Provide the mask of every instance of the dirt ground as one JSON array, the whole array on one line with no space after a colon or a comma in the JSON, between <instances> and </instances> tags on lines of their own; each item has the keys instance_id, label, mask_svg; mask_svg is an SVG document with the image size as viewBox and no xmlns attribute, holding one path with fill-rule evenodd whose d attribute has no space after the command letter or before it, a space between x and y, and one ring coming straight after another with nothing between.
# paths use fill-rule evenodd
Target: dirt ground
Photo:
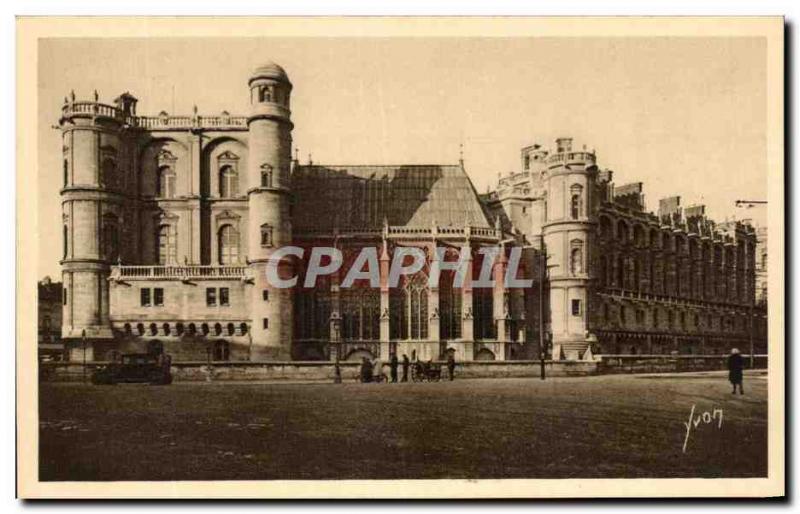
<instances>
[{"instance_id":1,"label":"dirt ground","mask_svg":"<svg viewBox=\"0 0 800 514\"><path fill-rule=\"evenodd\" d=\"M138 480L432 478L703 477L746 477L767 476L767 428L766 375L758 373L745 376L745 396L732 395L724 373L625 375L571 378L472 380L436 383L371 384L317 384L179 383L168 386L127 385L101 386L44 383L40 385L40 476L42 480ZM694 418L688 438L686 424L694 406Z\"/></svg>"}]
</instances>

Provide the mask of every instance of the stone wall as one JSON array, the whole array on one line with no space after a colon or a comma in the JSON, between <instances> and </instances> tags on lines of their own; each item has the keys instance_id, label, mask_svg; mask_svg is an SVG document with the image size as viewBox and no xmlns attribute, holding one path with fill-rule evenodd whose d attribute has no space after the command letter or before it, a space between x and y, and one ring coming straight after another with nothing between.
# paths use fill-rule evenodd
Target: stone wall
<instances>
[{"instance_id":1,"label":"stone wall","mask_svg":"<svg viewBox=\"0 0 800 514\"><path fill-rule=\"evenodd\" d=\"M172 363L173 380L178 382L231 381L257 381L334 382L335 368L333 363L325 361L241 362L210 363L202 361ZM717 356L605 356L595 361L545 361L546 377L583 376L605 374L679 372L718 370L726 369L725 357ZM529 378L540 377L540 361L470 361L457 363L455 373L457 378ZM83 366L79 363L47 362L40 365L40 379L50 381L83 381ZM360 362L340 362L340 369L343 382L357 382ZM86 367L86 381L90 379L93 370L105 362L89 362ZM767 356L756 356L755 368L766 368ZM389 376L389 365L384 363L384 373ZM745 356L745 365L749 365L749 359ZM442 377L447 377L444 365ZM401 367L397 375L402 376Z\"/></svg>"}]
</instances>

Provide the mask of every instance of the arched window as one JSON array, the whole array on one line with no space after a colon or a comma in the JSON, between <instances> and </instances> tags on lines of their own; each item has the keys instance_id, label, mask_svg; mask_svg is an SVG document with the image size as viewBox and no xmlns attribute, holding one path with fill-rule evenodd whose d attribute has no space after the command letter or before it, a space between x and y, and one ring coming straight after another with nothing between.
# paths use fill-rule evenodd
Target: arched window
<instances>
[{"instance_id":1,"label":"arched window","mask_svg":"<svg viewBox=\"0 0 800 514\"><path fill-rule=\"evenodd\" d=\"M160 265L175 264L177 261L177 256L176 233L175 228L171 225L160 225L157 236L158 262Z\"/></svg>"},{"instance_id":2,"label":"arched window","mask_svg":"<svg viewBox=\"0 0 800 514\"><path fill-rule=\"evenodd\" d=\"M239 262L239 233L232 225L225 225L220 228L218 233L219 263L223 265L236 263Z\"/></svg>"},{"instance_id":3,"label":"arched window","mask_svg":"<svg viewBox=\"0 0 800 514\"><path fill-rule=\"evenodd\" d=\"M380 297L378 289L368 288L362 289L350 288L342 291L341 302L341 339L370 340L378 340L380 336Z\"/></svg>"},{"instance_id":4,"label":"arched window","mask_svg":"<svg viewBox=\"0 0 800 514\"><path fill-rule=\"evenodd\" d=\"M583 273L583 262L582 243L579 241L572 241L572 247L570 253L570 271L572 275L577 275Z\"/></svg>"},{"instance_id":5,"label":"arched window","mask_svg":"<svg viewBox=\"0 0 800 514\"><path fill-rule=\"evenodd\" d=\"M462 290L453 286L456 275L454 271L447 270L441 274L440 283L439 299L440 317L440 340L451 340L461 338L462 308Z\"/></svg>"},{"instance_id":6,"label":"arched window","mask_svg":"<svg viewBox=\"0 0 800 514\"><path fill-rule=\"evenodd\" d=\"M157 183L158 195L161 198L173 198L175 195L175 182L176 178L174 170L169 166L163 166L158 169L158 185Z\"/></svg>"},{"instance_id":7,"label":"arched window","mask_svg":"<svg viewBox=\"0 0 800 514\"><path fill-rule=\"evenodd\" d=\"M268 224L262 224L261 227L260 239L262 247L269 247L273 246L273 227Z\"/></svg>"},{"instance_id":8,"label":"arched window","mask_svg":"<svg viewBox=\"0 0 800 514\"><path fill-rule=\"evenodd\" d=\"M261 86L259 89L259 102L272 102L272 97L270 87L265 85L266 86Z\"/></svg>"},{"instance_id":9,"label":"arched window","mask_svg":"<svg viewBox=\"0 0 800 514\"><path fill-rule=\"evenodd\" d=\"M238 174L234 168L229 165L224 165L219 172L219 195L223 198L230 198L238 195Z\"/></svg>"},{"instance_id":10,"label":"arched window","mask_svg":"<svg viewBox=\"0 0 800 514\"><path fill-rule=\"evenodd\" d=\"M393 339L410 339L415 340L428 338L428 302L427 277L423 274L418 274L410 280L406 280L401 289L395 288L391 290L395 292L390 295L390 309L392 313L392 325Z\"/></svg>"},{"instance_id":11,"label":"arched window","mask_svg":"<svg viewBox=\"0 0 800 514\"><path fill-rule=\"evenodd\" d=\"M268 164L261 165L261 187L271 188L273 183L273 167Z\"/></svg>"}]
</instances>

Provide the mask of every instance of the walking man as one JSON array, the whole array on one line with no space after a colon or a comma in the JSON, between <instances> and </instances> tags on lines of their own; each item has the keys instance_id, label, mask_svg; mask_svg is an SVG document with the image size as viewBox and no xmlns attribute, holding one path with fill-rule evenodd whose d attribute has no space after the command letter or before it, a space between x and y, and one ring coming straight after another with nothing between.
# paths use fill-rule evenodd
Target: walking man
<instances>
[{"instance_id":1,"label":"walking man","mask_svg":"<svg viewBox=\"0 0 800 514\"><path fill-rule=\"evenodd\" d=\"M448 352L447 362L448 376L450 381L454 381L454 372L455 366L454 351Z\"/></svg>"},{"instance_id":2,"label":"walking man","mask_svg":"<svg viewBox=\"0 0 800 514\"><path fill-rule=\"evenodd\" d=\"M391 382L396 384L398 376L398 360L397 355L393 353L390 360L390 370Z\"/></svg>"},{"instance_id":3,"label":"walking man","mask_svg":"<svg viewBox=\"0 0 800 514\"><path fill-rule=\"evenodd\" d=\"M408 380L408 374L410 363L408 356L405 354L403 354L402 365L402 382L407 382Z\"/></svg>"},{"instance_id":4,"label":"walking man","mask_svg":"<svg viewBox=\"0 0 800 514\"><path fill-rule=\"evenodd\" d=\"M736 394L737 386L738 384L739 391L743 396L743 359L738 349L737 348L733 348L728 358L729 380L733 386L732 394Z\"/></svg>"}]
</instances>

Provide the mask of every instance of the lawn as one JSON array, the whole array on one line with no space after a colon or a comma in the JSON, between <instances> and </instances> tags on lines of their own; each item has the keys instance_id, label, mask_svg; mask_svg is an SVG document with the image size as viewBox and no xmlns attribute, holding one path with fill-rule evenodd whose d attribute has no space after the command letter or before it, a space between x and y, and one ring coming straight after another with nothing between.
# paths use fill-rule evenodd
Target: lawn
<instances>
[{"instance_id":1,"label":"lawn","mask_svg":"<svg viewBox=\"0 0 800 514\"><path fill-rule=\"evenodd\" d=\"M724 375L717 373L676 375L626 375L571 378L472 380L436 383L373 384L311 384L177 383L170 386L124 385L40 384L40 476L42 480L187 480L413 478L764 477L767 469L767 428L766 375L746 375L744 396L732 395ZM686 426L692 407L699 424L693 424L687 441ZM722 423L718 416L707 423L714 409L722 409Z\"/></svg>"}]
</instances>

